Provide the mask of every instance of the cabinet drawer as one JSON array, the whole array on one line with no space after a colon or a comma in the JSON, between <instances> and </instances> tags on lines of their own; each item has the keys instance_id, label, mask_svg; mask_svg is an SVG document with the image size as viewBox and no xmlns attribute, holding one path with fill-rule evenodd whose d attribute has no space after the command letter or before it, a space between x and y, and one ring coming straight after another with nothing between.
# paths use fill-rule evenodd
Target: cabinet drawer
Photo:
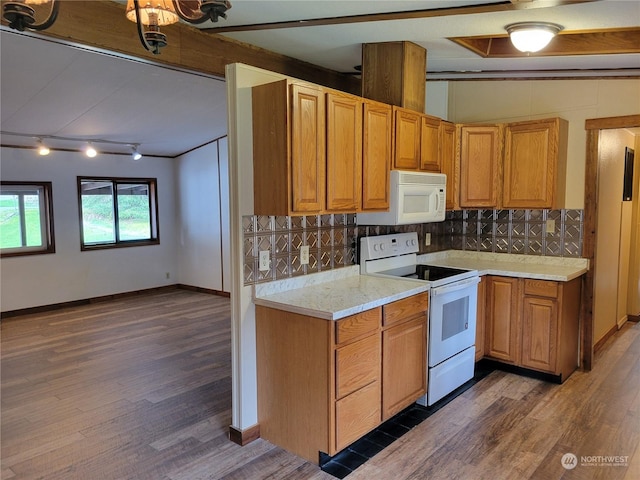
<instances>
[{"instance_id":1,"label":"cabinet drawer","mask_svg":"<svg viewBox=\"0 0 640 480\"><path fill-rule=\"evenodd\" d=\"M558 294L558 282L545 280L525 279L524 284L524 295L532 295L553 298L557 298Z\"/></svg>"},{"instance_id":2,"label":"cabinet drawer","mask_svg":"<svg viewBox=\"0 0 640 480\"><path fill-rule=\"evenodd\" d=\"M341 450L379 425L381 421L380 386L380 382L375 382L336 402L336 452Z\"/></svg>"},{"instance_id":3,"label":"cabinet drawer","mask_svg":"<svg viewBox=\"0 0 640 480\"><path fill-rule=\"evenodd\" d=\"M381 307L369 310L347 317L336 322L336 344L342 344L350 341L368 333L376 331L380 327Z\"/></svg>"},{"instance_id":4,"label":"cabinet drawer","mask_svg":"<svg viewBox=\"0 0 640 480\"><path fill-rule=\"evenodd\" d=\"M429 292L425 292L417 295L415 295L383 306L383 325L386 326L408 319L416 315L428 311Z\"/></svg>"},{"instance_id":5,"label":"cabinet drawer","mask_svg":"<svg viewBox=\"0 0 640 480\"><path fill-rule=\"evenodd\" d=\"M336 398L341 398L372 382L379 380L380 376L381 362L381 341L378 333L340 348L336 349Z\"/></svg>"}]
</instances>

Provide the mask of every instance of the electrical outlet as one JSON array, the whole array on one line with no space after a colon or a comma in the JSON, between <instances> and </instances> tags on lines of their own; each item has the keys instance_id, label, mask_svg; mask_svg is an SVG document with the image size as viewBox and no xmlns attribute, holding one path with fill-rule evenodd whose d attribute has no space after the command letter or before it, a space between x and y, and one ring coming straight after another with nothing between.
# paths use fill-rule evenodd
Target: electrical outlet
<instances>
[{"instance_id":1,"label":"electrical outlet","mask_svg":"<svg viewBox=\"0 0 640 480\"><path fill-rule=\"evenodd\" d=\"M555 220L551 219L548 219L546 222L546 233L554 233L555 231Z\"/></svg>"},{"instance_id":2,"label":"electrical outlet","mask_svg":"<svg viewBox=\"0 0 640 480\"><path fill-rule=\"evenodd\" d=\"M262 271L268 271L270 268L270 254L269 250L265 250L267 251L260 251L259 254L259 270Z\"/></svg>"},{"instance_id":3,"label":"electrical outlet","mask_svg":"<svg viewBox=\"0 0 640 480\"><path fill-rule=\"evenodd\" d=\"M309 246L301 246L300 251L300 263L301 265L305 265L309 264Z\"/></svg>"},{"instance_id":4,"label":"electrical outlet","mask_svg":"<svg viewBox=\"0 0 640 480\"><path fill-rule=\"evenodd\" d=\"M425 233L425 246L430 246L431 244L431 233Z\"/></svg>"}]
</instances>

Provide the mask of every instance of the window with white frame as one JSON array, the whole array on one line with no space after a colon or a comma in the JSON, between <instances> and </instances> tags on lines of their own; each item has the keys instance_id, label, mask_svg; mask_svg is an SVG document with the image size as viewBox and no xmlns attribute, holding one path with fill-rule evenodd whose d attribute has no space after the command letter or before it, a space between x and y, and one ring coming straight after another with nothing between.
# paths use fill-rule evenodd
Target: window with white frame
<instances>
[{"instance_id":1,"label":"window with white frame","mask_svg":"<svg viewBox=\"0 0 640 480\"><path fill-rule=\"evenodd\" d=\"M142 179L91 177L78 177L78 186L80 213L81 250L155 244L159 243L157 208L156 179Z\"/></svg>"},{"instance_id":2,"label":"window with white frame","mask_svg":"<svg viewBox=\"0 0 640 480\"><path fill-rule=\"evenodd\" d=\"M0 253L1 257L51 253L55 253L53 223L52 194L52 182L25 182L3 181L0 184Z\"/></svg>"}]
</instances>

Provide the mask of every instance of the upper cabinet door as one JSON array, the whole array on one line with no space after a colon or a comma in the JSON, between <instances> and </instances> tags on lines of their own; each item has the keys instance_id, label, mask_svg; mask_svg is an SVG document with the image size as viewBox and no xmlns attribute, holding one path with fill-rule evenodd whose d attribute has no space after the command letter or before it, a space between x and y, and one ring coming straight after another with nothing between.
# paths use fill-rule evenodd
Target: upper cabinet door
<instances>
[{"instance_id":1,"label":"upper cabinet door","mask_svg":"<svg viewBox=\"0 0 640 480\"><path fill-rule=\"evenodd\" d=\"M500 176L501 144L501 127L496 125L488 126L461 126L460 134L460 206L464 208L494 208L498 207Z\"/></svg>"},{"instance_id":2,"label":"upper cabinet door","mask_svg":"<svg viewBox=\"0 0 640 480\"><path fill-rule=\"evenodd\" d=\"M507 126L505 134L505 142L503 208L562 208L564 201L564 187L566 183L566 144L567 132L566 121L556 118L552 119L512 123Z\"/></svg>"},{"instance_id":3,"label":"upper cabinet door","mask_svg":"<svg viewBox=\"0 0 640 480\"><path fill-rule=\"evenodd\" d=\"M291 88L291 107L292 111L291 134L291 172L292 206L293 212L319 212L325 209L325 157L325 107L323 90L301 85L293 84Z\"/></svg>"},{"instance_id":4,"label":"upper cabinet door","mask_svg":"<svg viewBox=\"0 0 640 480\"><path fill-rule=\"evenodd\" d=\"M362 181L362 99L356 96L328 93L326 97L327 101L327 151L326 155L327 169L327 211L356 211L361 209Z\"/></svg>"},{"instance_id":5,"label":"upper cabinet door","mask_svg":"<svg viewBox=\"0 0 640 480\"><path fill-rule=\"evenodd\" d=\"M457 164L456 147L456 131L455 124L448 122L442 121L440 125L440 146L439 153L440 157L441 173L446 174L446 210L459 209L458 190L459 192L459 165Z\"/></svg>"},{"instance_id":6,"label":"upper cabinet door","mask_svg":"<svg viewBox=\"0 0 640 480\"><path fill-rule=\"evenodd\" d=\"M421 117L419 113L412 112L408 110L394 107L395 123L395 141L394 164L394 169L407 170L418 170L420 166Z\"/></svg>"},{"instance_id":7,"label":"upper cabinet door","mask_svg":"<svg viewBox=\"0 0 640 480\"><path fill-rule=\"evenodd\" d=\"M440 145L440 119L435 117L426 116L422 116L421 121L421 161L420 166L421 170L437 172L441 172L441 160L439 151Z\"/></svg>"},{"instance_id":8,"label":"upper cabinet door","mask_svg":"<svg viewBox=\"0 0 640 480\"><path fill-rule=\"evenodd\" d=\"M363 144L362 173L363 177L362 188L362 210L385 210L389 208L389 173L391 166L393 119L391 106L377 102L365 101L363 109Z\"/></svg>"}]
</instances>

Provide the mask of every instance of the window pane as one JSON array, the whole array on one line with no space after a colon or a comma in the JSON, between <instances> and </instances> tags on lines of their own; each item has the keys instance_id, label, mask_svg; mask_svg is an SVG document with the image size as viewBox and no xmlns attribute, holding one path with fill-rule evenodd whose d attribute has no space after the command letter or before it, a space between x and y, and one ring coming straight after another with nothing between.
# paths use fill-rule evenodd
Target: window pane
<instances>
[{"instance_id":1,"label":"window pane","mask_svg":"<svg viewBox=\"0 0 640 480\"><path fill-rule=\"evenodd\" d=\"M12 182L0 182L0 253L3 257L30 254L55 253L53 235L53 220L50 216L51 212L51 182L28 183Z\"/></svg>"},{"instance_id":2,"label":"window pane","mask_svg":"<svg viewBox=\"0 0 640 480\"><path fill-rule=\"evenodd\" d=\"M121 241L132 240L151 240L149 186L146 184L127 184L119 183L117 187L118 213L119 237Z\"/></svg>"},{"instance_id":3,"label":"window pane","mask_svg":"<svg viewBox=\"0 0 640 480\"><path fill-rule=\"evenodd\" d=\"M27 246L42 246L43 242L42 221L40 207L41 209L41 198L42 192L37 192L34 194L30 194L24 195L25 222Z\"/></svg>"},{"instance_id":4,"label":"window pane","mask_svg":"<svg viewBox=\"0 0 640 480\"><path fill-rule=\"evenodd\" d=\"M9 248L16 248L22 246L22 235L20 218L19 199L19 194L3 194L0 197L0 248L4 249Z\"/></svg>"},{"instance_id":5,"label":"window pane","mask_svg":"<svg viewBox=\"0 0 640 480\"><path fill-rule=\"evenodd\" d=\"M82 181L82 192L83 241L85 244L108 243L116 243L115 233L113 191L112 182L90 181Z\"/></svg>"}]
</instances>

